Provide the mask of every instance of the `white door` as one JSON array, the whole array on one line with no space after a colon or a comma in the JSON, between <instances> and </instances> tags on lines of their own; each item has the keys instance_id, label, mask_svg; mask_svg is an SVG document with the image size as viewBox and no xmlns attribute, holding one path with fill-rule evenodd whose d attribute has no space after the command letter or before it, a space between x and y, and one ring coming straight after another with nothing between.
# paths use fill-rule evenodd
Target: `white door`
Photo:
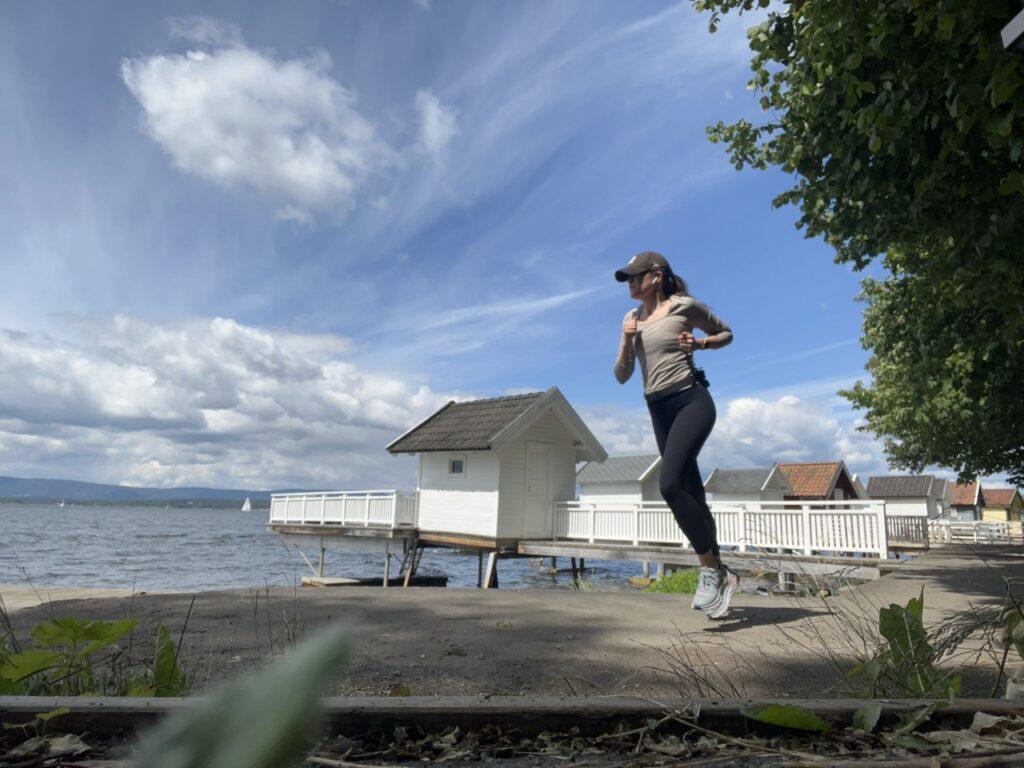
<instances>
[{"instance_id":1,"label":"white door","mask_svg":"<svg viewBox=\"0 0 1024 768\"><path fill-rule=\"evenodd\" d=\"M526 480L523 536L528 537L549 537L551 530L551 501L549 464L550 460L550 448L547 444L528 442L526 446Z\"/></svg>"}]
</instances>

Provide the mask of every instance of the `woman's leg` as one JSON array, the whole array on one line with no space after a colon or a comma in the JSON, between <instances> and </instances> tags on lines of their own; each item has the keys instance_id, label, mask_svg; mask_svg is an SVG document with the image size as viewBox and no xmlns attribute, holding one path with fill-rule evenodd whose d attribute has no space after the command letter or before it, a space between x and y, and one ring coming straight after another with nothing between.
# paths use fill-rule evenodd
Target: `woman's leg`
<instances>
[{"instance_id":1,"label":"woman's leg","mask_svg":"<svg viewBox=\"0 0 1024 768\"><path fill-rule=\"evenodd\" d=\"M713 400L703 387L695 385L694 389L684 391L689 396L683 399L674 414L665 439L659 481L661 492L678 523L698 555L711 554L716 560L718 548L714 521L706 502L696 460L697 455L714 426L716 415Z\"/></svg>"},{"instance_id":2,"label":"woman's leg","mask_svg":"<svg viewBox=\"0 0 1024 768\"><path fill-rule=\"evenodd\" d=\"M684 487L694 498L701 508L707 510L707 514L710 524L714 543L710 551L717 559L719 555L719 547L717 539L717 530L714 518L707 504L705 490L695 455L684 467L683 476Z\"/></svg>"}]
</instances>

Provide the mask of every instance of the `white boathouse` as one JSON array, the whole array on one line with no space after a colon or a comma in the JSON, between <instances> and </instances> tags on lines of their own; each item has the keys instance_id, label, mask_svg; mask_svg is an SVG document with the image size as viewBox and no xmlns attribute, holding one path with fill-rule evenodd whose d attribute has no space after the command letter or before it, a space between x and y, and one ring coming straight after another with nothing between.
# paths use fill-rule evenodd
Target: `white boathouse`
<instances>
[{"instance_id":1,"label":"white boathouse","mask_svg":"<svg viewBox=\"0 0 1024 768\"><path fill-rule=\"evenodd\" d=\"M778 463L766 468L736 469L715 469L705 483L705 490L708 502L782 502L786 496L794 494L794 489L778 465Z\"/></svg>"},{"instance_id":2,"label":"white boathouse","mask_svg":"<svg viewBox=\"0 0 1024 768\"><path fill-rule=\"evenodd\" d=\"M500 546L526 538L553 538L555 504L575 499L575 467L580 461L605 461L607 453L558 389L554 387L542 392L448 404L387 446L391 454L419 454L418 523L420 538L446 538L479 545Z\"/></svg>"},{"instance_id":3,"label":"white boathouse","mask_svg":"<svg viewBox=\"0 0 1024 768\"><path fill-rule=\"evenodd\" d=\"M870 476L867 491L870 498L886 500L889 515L923 517L929 519L939 518L952 501L952 492L949 484L946 480L929 475L915 476Z\"/></svg>"},{"instance_id":4,"label":"white boathouse","mask_svg":"<svg viewBox=\"0 0 1024 768\"><path fill-rule=\"evenodd\" d=\"M587 463L575 474L579 490L579 502L583 504L621 503L628 504L647 502L662 503L658 479L662 458L657 454L611 456L602 462L592 461Z\"/></svg>"}]
</instances>

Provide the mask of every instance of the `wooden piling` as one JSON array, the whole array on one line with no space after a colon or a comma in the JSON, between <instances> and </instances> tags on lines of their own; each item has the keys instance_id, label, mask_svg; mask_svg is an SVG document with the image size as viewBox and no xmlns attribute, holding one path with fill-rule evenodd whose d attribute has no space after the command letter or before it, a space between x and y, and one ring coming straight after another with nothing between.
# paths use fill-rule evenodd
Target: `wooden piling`
<instances>
[{"instance_id":1,"label":"wooden piling","mask_svg":"<svg viewBox=\"0 0 1024 768\"><path fill-rule=\"evenodd\" d=\"M497 550L489 552L486 572L484 580L484 588L498 588L498 574L497 570L498 556Z\"/></svg>"}]
</instances>

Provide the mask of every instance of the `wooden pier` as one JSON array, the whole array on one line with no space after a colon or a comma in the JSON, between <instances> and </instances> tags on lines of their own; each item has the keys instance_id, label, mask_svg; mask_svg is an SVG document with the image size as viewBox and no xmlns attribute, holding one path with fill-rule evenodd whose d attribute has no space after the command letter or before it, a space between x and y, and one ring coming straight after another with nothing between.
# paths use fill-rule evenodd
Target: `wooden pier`
<instances>
[{"instance_id":1,"label":"wooden pier","mask_svg":"<svg viewBox=\"0 0 1024 768\"><path fill-rule=\"evenodd\" d=\"M498 537L460 531L421 531L417 526L418 494L413 491L386 490L274 495L267 528L297 543L319 537L319 559L316 565L298 550L317 578L322 580L327 547L384 553L383 585L394 584L391 559L398 559L401 584L411 584L425 548L445 548L478 555L478 588L497 588L499 560L513 558L566 558L574 578L580 574L584 560L625 560L659 564L659 574L665 567L696 566L699 562L665 503L633 503L561 501L551 504L550 537ZM891 559L892 554L922 552L932 547L960 543L1022 543L1020 523L954 523L910 515L887 515L885 500L718 502L710 505L718 529L723 558L738 571L841 576L858 580L872 580L898 560Z\"/></svg>"}]
</instances>

